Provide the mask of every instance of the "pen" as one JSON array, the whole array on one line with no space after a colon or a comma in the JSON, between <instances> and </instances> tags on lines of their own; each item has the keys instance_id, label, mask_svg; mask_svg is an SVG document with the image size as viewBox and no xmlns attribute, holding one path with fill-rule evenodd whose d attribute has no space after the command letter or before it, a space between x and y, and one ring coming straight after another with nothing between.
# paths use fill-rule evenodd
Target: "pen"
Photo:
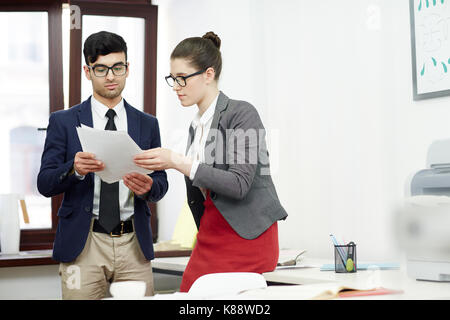
<instances>
[{"instance_id":1,"label":"pen","mask_svg":"<svg viewBox=\"0 0 450 320\"><path fill-rule=\"evenodd\" d=\"M347 261L346 269L349 273L350 272L355 270L354 259L354 246L356 245L352 241L347 244L348 248Z\"/></svg>"},{"instance_id":2,"label":"pen","mask_svg":"<svg viewBox=\"0 0 450 320\"><path fill-rule=\"evenodd\" d=\"M345 267L346 267L345 256L343 251L339 244L335 238L331 233L330 235L331 239L333 243L337 250L338 254L339 255L344 266Z\"/></svg>"},{"instance_id":3,"label":"pen","mask_svg":"<svg viewBox=\"0 0 450 320\"><path fill-rule=\"evenodd\" d=\"M341 257L344 261L345 256L345 252L343 250L341 246L332 233L331 235L330 233L330 236L334 245L336 246L337 250L338 250Z\"/></svg>"}]
</instances>

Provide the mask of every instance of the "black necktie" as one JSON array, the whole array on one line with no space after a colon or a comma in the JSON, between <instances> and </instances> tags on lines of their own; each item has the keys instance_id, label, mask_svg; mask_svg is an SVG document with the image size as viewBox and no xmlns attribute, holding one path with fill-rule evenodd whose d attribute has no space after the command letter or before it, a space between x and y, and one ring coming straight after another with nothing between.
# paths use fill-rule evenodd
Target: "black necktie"
<instances>
[{"instance_id":1,"label":"black necktie","mask_svg":"<svg viewBox=\"0 0 450 320\"><path fill-rule=\"evenodd\" d=\"M111 232L120 222L119 192L119 183L117 182L111 184L101 181L101 185L99 207L99 223L107 232ZM114 121L114 117L116 114L113 109L109 109L106 114L108 121L106 125L105 130L117 130Z\"/></svg>"}]
</instances>

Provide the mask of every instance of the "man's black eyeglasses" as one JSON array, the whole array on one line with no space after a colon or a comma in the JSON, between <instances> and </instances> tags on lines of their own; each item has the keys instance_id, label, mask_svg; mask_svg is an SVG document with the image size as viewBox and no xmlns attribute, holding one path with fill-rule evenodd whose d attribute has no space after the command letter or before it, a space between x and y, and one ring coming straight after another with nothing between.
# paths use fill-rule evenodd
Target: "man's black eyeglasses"
<instances>
[{"instance_id":1,"label":"man's black eyeglasses","mask_svg":"<svg viewBox=\"0 0 450 320\"><path fill-rule=\"evenodd\" d=\"M89 69L93 70L95 76L98 77L105 77L108 73L110 69L114 75L117 76L121 76L125 74L127 70L128 65L121 62L115 64L111 67L109 67L105 65L101 65L101 64L93 66L88 66Z\"/></svg>"},{"instance_id":2,"label":"man's black eyeglasses","mask_svg":"<svg viewBox=\"0 0 450 320\"><path fill-rule=\"evenodd\" d=\"M175 85L175 81L177 82L179 86L184 87L186 86L186 79L187 79L196 75L198 75L206 71L207 70L201 70L194 73L190 74L186 76L179 76L175 77L171 75L171 74L165 77L165 79L167 83L170 87L173 87Z\"/></svg>"}]
</instances>

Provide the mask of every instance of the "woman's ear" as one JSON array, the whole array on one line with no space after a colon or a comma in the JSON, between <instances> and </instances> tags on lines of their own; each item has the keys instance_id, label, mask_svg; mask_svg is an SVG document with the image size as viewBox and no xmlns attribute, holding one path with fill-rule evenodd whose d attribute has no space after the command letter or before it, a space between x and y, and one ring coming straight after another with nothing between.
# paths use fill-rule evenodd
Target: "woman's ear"
<instances>
[{"instance_id":1,"label":"woman's ear","mask_svg":"<svg viewBox=\"0 0 450 320\"><path fill-rule=\"evenodd\" d=\"M209 83L215 80L215 71L213 67L209 67L205 72L207 82Z\"/></svg>"}]
</instances>

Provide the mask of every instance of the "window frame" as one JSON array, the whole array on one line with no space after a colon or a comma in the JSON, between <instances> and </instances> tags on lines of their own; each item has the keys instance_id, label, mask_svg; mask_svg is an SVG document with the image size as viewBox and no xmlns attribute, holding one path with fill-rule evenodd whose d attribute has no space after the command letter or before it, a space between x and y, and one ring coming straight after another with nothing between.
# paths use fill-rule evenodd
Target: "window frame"
<instances>
[{"instance_id":1,"label":"window frame","mask_svg":"<svg viewBox=\"0 0 450 320\"><path fill-rule=\"evenodd\" d=\"M39 0L31 1L18 0L14 1L3 1L0 5L0 11L5 12L48 12L48 40L49 64L49 113L64 109L63 90L63 75L62 52L62 0ZM20 241L20 251L48 249L52 249L57 225L57 211L62 201L62 195L59 195L51 198L52 227L49 229L35 229L21 230Z\"/></svg>"},{"instance_id":2,"label":"window frame","mask_svg":"<svg viewBox=\"0 0 450 320\"><path fill-rule=\"evenodd\" d=\"M0 12L30 12L39 11L48 13L48 33L49 71L49 113L64 109L63 66L62 23L63 3L80 6L81 15L125 16L145 18L145 24L144 99L144 112L156 116L156 107L157 25L157 6L151 4L150 0L80 0L76 1L64 0L5 0L0 3ZM58 221L57 213L63 198L63 194L51 197L51 215L52 227L45 229L27 229L21 230L20 241L20 251L41 250L52 249ZM82 18L80 18L81 29L70 29L69 86L69 108L81 102L81 62L82 46L81 42L82 28ZM158 235L157 207L155 203L148 203L152 212L151 225L153 236L153 241L156 242Z\"/></svg>"}]
</instances>

